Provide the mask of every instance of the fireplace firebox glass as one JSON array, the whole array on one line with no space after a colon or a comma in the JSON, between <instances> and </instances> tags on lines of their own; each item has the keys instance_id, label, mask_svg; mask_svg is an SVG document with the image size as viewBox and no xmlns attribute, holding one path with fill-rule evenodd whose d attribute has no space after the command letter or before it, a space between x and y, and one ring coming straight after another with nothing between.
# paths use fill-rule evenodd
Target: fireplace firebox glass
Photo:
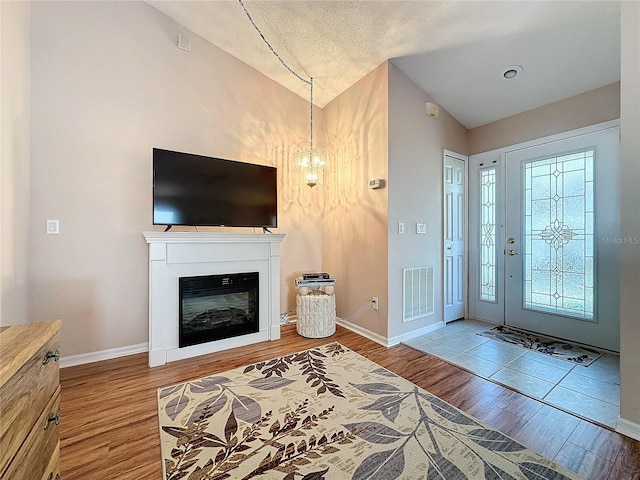
<instances>
[{"instance_id":1,"label":"fireplace firebox glass","mask_svg":"<svg viewBox=\"0 0 640 480\"><path fill-rule=\"evenodd\" d=\"M259 284L258 272L188 277L179 278L180 309L179 316L179 347L183 347L254 333L258 332L259 328L258 288Z\"/></svg>"}]
</instances>

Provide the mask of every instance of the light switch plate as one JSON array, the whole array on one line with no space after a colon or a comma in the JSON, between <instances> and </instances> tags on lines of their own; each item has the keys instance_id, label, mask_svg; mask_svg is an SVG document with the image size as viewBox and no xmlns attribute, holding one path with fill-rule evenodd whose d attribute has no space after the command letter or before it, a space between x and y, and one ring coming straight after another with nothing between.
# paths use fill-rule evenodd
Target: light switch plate
<instances>
[{"instance_id":1,"label":"light switch plate","mask_svg":"<svg viewBox=\"0 0 640 480\"><path fill-rule=\"evenodd\" d=\"M416 233L419 234L426 234L427 232L426 224L424 223L416 223Z\"/></svg>"},{"instance_id":2,"label":"light switch plate","mask_svg":"<svg viewBox=\"0 0 640 480\"><path fill-rule=\"evenodd\" d=\"M179 34L177 47L185 51L190 52L190 37L186 35L180 34Z\"/></svg>"},{"instance_id":3,"label":"light switch plate","mask_svg":"<svg viewBox=\"0 0 640 480\"><path fill-rule=\"evenodd\" d=\"M47 219L46 222L46 233L51 235L52 234L56 234L56 235L60 233L59 228L59 220L55 219Z\"/></svg>"}]
</instances>

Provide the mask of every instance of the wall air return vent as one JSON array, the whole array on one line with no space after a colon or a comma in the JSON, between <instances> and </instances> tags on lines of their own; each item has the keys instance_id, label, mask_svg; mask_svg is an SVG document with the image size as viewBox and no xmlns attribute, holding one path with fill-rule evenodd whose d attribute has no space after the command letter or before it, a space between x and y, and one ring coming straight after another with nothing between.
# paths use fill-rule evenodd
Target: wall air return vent
<instances>
[{"instance_id":1,"label":"wall air return vent","mask_svg":"<svg viewBox=\"0 0 640 480\"><path fill-rule=\"evenodd\" d=\"M428 266L426 267L420 267L403 269L403 322L407 322L430 315L434 313L434 266Z\"/></svg>"}]
</instances>

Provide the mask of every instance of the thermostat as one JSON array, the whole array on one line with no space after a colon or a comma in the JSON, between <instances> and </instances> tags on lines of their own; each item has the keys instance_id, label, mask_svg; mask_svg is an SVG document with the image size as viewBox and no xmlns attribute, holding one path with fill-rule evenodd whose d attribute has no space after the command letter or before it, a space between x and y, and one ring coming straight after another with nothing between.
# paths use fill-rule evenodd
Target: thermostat
<instances>
[{"instance_id":1,"label":"thermostat","mask_svg":"<svg viewBox=\"0 0 640 480\"><path fill-rule=\"evenodd\" d=\"M379 178L370 179L368 185L370 189L377 189L381 187L382 185L382 180Z\"/></svg>"}]
</instances>

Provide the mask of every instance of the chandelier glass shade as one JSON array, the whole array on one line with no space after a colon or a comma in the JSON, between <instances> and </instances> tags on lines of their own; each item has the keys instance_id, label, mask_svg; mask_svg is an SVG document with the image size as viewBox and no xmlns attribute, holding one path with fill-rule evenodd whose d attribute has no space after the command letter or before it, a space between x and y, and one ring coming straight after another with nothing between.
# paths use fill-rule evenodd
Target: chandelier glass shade
<instances>
[{"instance_id":1,"label":"chandelier glass shade","mask_svg":"<svg viewBox=\"0 0 640 480\"><path fill-rule=\"evenodd\" d=\"M314 147L303 147L296 150L293 155L295 165L301 170L302 176L306 185L312 188L317 185L322 185L324 171L328 165L329 152L326 148Z\"/></svg>"}]
</instances>

